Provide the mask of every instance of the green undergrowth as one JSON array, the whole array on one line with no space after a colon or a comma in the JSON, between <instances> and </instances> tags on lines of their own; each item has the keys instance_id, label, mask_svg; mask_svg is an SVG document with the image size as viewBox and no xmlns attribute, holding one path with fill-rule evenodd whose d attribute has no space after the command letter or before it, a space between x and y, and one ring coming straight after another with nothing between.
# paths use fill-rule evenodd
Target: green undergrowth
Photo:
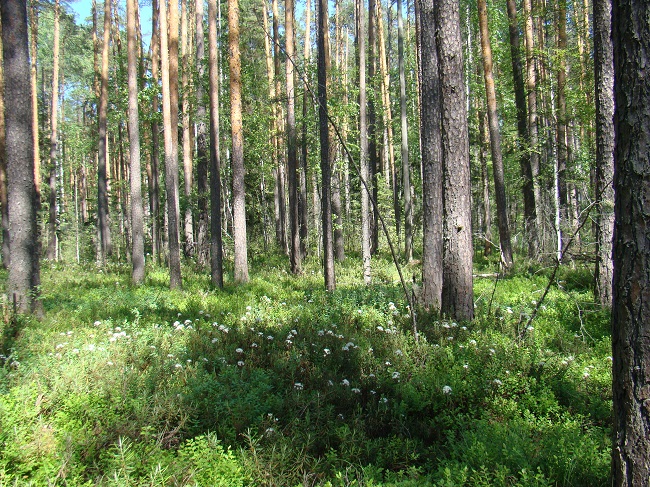
<instances>
[{"instance_id":1,"label":"green undergrowth","mask_svg":"<svg viewBox=\"0 0 650 487\"><path fill-rule=\"evenodd\" d=\"M374 260L374 285L364 287L359 269L353 262L338 265L336 292L325 293L316 261L307 264L301 278L288 275L286 258L268 257L254 262L251 283L236 287L227 278L224 290L209 289L209 276L184 267L184 290L170 292L166 270L150 266L144 286L131 287L128 267L114 265L102 270L93 266L55 265L43 270L42 300L45 318L3 322L0 379L0 485L201 486L596 486L609 484L611 365L608 315L593 304L589 269L563 269L532 322L528 323L547 284L550 269L519 268L511 277L475 279L476 320L462 324L418 312L419 341L414 339L409 309L390 261ZM415 266L404 271L418 275Z\"/></svg>"}]
</instances>

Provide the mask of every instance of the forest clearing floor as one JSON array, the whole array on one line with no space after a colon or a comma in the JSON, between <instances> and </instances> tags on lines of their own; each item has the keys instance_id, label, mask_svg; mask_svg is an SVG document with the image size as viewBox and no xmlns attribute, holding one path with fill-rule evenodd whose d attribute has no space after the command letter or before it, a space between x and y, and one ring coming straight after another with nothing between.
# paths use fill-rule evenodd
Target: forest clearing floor
<instances>
[{"instance_id":1,"label":"forest clearing floor","mask_svg":"<svg viewBox=\"0 0 650 487\"><path fill-rule=\"evenodd\" d=\"M609 312L593 304L591 267L563 268L531 326L525 324L547 284L550 269L523 268L495 282L490 265L476 269L475 289L476 319L469 324L418 313L419 341L414 340L409 310L390 261L373 259L373 285L363 285L358 258L337 265L337 291L325 293L318 261L308 262L302 276L289 275L285 256L265 257L252 262L252 282L238 286L227 280L224 290L210 289L208 273L184 266L184 290L169 291L167 269L149 265L144 286L130 286L130 266L113 264L101 270L93 265L43 264L42 283L43 319L11 318L5 304L0 349L0 486L20 485L179 486L492 486L609 486L611 435L611 340ZM0 274L3 290L7 274Z\"/></svg>"}]
</instances>

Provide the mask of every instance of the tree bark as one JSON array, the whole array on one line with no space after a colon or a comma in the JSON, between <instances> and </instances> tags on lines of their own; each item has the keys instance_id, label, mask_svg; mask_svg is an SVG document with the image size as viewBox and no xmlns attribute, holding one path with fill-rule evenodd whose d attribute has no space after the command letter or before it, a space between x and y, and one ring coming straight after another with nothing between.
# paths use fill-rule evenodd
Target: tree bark
<instances>
[{"instance_id":1,"label":"tree bark","mask_svg":"<svg viewBox=\"0 0 650 487\"><path fill-rule=\"evenodd\" d=\"M300 173L300 228L301 250L304 259L307 255L308 221L307 188L308 160L307 122L308 106L311 99L307 86L307 76L305 75L303 79L302 122L302 165ZM303 59L306 67L311 63L311 0L306 0L306 11L304 48Z\"/></svg>"},{"instance_id":2,"label":"tree bark","mask_svg":"<svg viewBox=\"0 0 650 487\"><path fill-rule=\"evenodd\" d=\"M275 118L274 146L276 166L274 171L275 181L274 197L276 226L276 238L281 249L288 255L289 249L287 240L286 219L285 184L285 167L281 156L280 143L280 135L282 124L282 111L279 99L281 95L281 62L280 45L279 22L279 11L278 0L272 0L273 24L273 32L274 68L275 98L273 102Z\"/></svg>"},{"instance_id":3,"label":"tree bark","mask_svg":"<svg viewBox=\"0 0 650 487\"><path fill-rule=\"evenodd\" d=\"M297 139L296 134L294 75L295 40L294 29L295 25L294 14L294 0L285 0L285 51L287 56L286 65L287 122L287 162L289 199L290 243L289 248L291 273L299 275L302 271L302 255L300 247L300 223L298 193Z\"/></svg>"},{"instance_id":4,"label":"tree bark","mask_svg":"<svg viewBox=\"0 0 650 487\"><path fill-rule=\"evenodd\" d=\"M423 207L422 298L423 307L436 313L441 310L443 281L442 276L443 261L442 230L443 207L442 200L442 188L443 166L441 146L441 98L436 35L437 30L434 0L417 0L421 23L418 45L420 49L421 69L421 109L420 126L422 153L422 171L423 175L422 190Z\"/></svg>"},{"instance_id":5,"label":"tree bark","mask_svg":"<svg viewBox=\"0 0 650 487\"><path fill-rule=\"evenodd\" d=\"M104 11L104 27L101 63L100 92L98 112L98 214L100 260L103 266L107 259L112 253L111 237L109 217L108 185L107 168L108 159L107 136L108 85L108 73L111 15L111 0L105 0Z\"/></svg>"},{"instance_id":6,"label":"tree bark","mask_svg":"<svg viewBox=\"0 0 650 487\"><path fill-rule=\"evenodd\" d=\"M5 84L5 106L6 152L8 191L8 206L10 242L9 274L7 286L8 296L15 304L18 312L29 313L37 307L38 287L40 283L37 232L36 192L34 179L33 124L30 86L26 82L30 77L27 24L27 6L25 0L5 0L0 3Z\"/></svg>"},{"instance_id":7,"label":"tree bark","mask_svg":"<svg viewBox=\"0 0 650 487\"><path fill-rule=\"evenodd\" d=\"M8 207L7 192L7 182L6 175L7 171L6 148L6 141L5 118L4 109L5 111L4 96L5 92L4 87L4 70L1 62L0 65L0 212L0 216L2 220L2 225L1 229L2 235L2 245L0 248L0 256L2 260L1 264L3 269L8 269L8 263L10 255L9 242L10 244ZM0 53L2 53L2 24L0 21Z\"/></svg>"},{"instance_id":8,"label":"tree bark","mask_svg":"<svg viewBox=\"0 0 650 487\"><path fill-rule=\"evenodd\" d=\"M517 113L518 143L518 148L520 152L520 167L523 181L524 213L524 221L529 259L537 259L539 252L539 241L537 229L537 220L533 170L531 165L530 138L527 117L526 97L522 67L519 30L515 0L507 0L507 10L509 21L509 30L515 99Z\"/></svg>"},{"instance_id":9,"label":"tree bark","mask_svg":"<svg viewBox=\"0 0 650 487\"><path fill-rule=\"evenodd\" d=\"M132 256L132 282L137 285L141 284L144 280L145 272L144 240L144 219L142 201L140 155L140 136L139 131L137 53L138 48L136 34L136 18L137 0L127 0L127 29L128 73L129 121L130 174Z\"/></svg>"},{"instance_id":10,"label":"tree bark","mask_svg":"<svg viewBox=\"0 0 650 487\"><path fill-rule=\"evenodd\" d=\"M37 0L30 0L30 23L31 41L30 45L31 53L31 68L30 72L31 76L32 117L33 129L34 172L34 177L37 202L37 212L40 205L40 155L39 132L39 120L37 84L37 62L38 40L38 17ZM96 35L96 28L92 34ZM95 13L95 7L92 12Z\"/></svg>"},{"instance_id":11,"label":"tree bark","mask_svg":"<svg viewBox=\"0 0 650 487\"><path fill-rule=\"evenodd\" d=\"M489 138L487 126L486 115L482 110L478 110L480 142L479 155L481 170L482 193L483 209L484 256L491 255L493 246L492 234L491 207L489 189L489 178L487 166L487 147L489 144Z\"/></svg>"},{"instance_id":12,"label":"tree bark","mask_svg":"<svg viewBox=\"0 0 650 487\"><path fill-rule=\"evenodd\" d=\"M195 33L196 57L195 61L197 72L196 97L197 171L198 215L197 244L197 257L199 265L204 266L208 265L210 252L208 227L209 223L208 204L208 169L209 161L208 130L206 124L206 108L204 98L205 91L204 86L205 71L204 62L205 54L203 21L204 7L204 1L197 1L195 11Z\"/></svg>"},{"instance_id":13,"label":"tree bark","mask_svg":"<svg viewBox=\"0 0 650 487\"><path fill-rule=\"evenodd\" d=\"M189 0L181 0L181 45L182 67L182 115L183 149L184 187L185 204L184 221L185 255L190 256L194 255L195 251L193 215L192 191L193 181L193 166L191 136L190 125L190 85L189 38L188 30L189 26L188 4Z\"/></svg>"},{"instance_id":14,"label":"tree bark","mask_svg":"<svg viewBox=\"0 0 650 487\"><path fill-rule=\"evenodd\" d=\"M151 122L151 160L150 197L151 219L152 245L152 253L156 262L160 264L160 258L162 247L160 209L160 186L159 169L160 165L159 156L159 134L160 130L158 122L158 114L159 108L158 97L154 95L152 103L152 112L154 115ZM159 77L160 49L160 39L159 16L160 10L158 0L152 0L152 32L151 41L152 73L152 82L157 84Z\"/></svg>"},{"instance_id":15,"label":"tree bark","mask_svg":"<svg viewBox=\"0 0 650 487\"><path fill-rule=\"evenodd\" d=\"M613 5L613 23L615 98L615 174L614 287L612 316L614 442L612 472L614 486L646 487L650 485L650 346L650 201L648 197L650 193L650 150L650 79L647 72L650 56L650 4L643 0L614 0Z\"/></svg>"},{"instance_id":16,"label":"tree bark","mask_svg":"<svg viewBox=\"0 0 650 487\"><path fill-rule=\"evenodd\" d=\"M246 218L245 209L245 176L243 138L241 88L242 90L241 69L241 60L239 42L239 9L238 0L228 0L228 24L229 30L228 35L230 83L232 152L231 157L233 184L234 264L234 281L240 283L246 283L249 279L247 252Z\"/></svg>"},{"instance_id":17,"label":"tree bark","mask_svg":"<svg viewBox=\"0 0 650 487\"><path fill-rule=\"evenodd\" d=\"M329 133L327 97L329 70L329 48L327 36L328 5L327 0L318 0L318 92L319 114L320 162L322 177L322 194L321 199L324 264L324 275L325 287L327 291L334 291L336 286L334 262L332 216L331 187L330 131Z\"/></svg>"},{"instance_id":18,"label":"tree bark","mask_svg":"<svg viewBox=\"0 0 650 487\"><path fill-rule=\"evenodd\" d=\"M162 77L164 141L165 149L165 170L167 218L167 229L169 253L170 289L176 289L182 287L182 280L180 262L178 192L178 152L177 148L178 138L178 98L177 69L178 41L177 4L176 0L170 0L168 13L164 0L160 7L160 28ZM174 53L177 59L173 63ZM168 28L168 14L169 16L169 31ZM175 68L176 74L172 73ZM172 116L176 112L176 117Z\"/></svg>"},{"instance_id":19,"label":"tree bark","mask_svg":"<svg viewBox=\"0 0 650 487\"><path fill-rule=\"evenodd\" d=\"M57 168L58 142L58 109L59 87L59 68L60 46L60 5L59 0L55 0L54 6L53 43L53 54L52 85L50 119L50 141L49 168L50 172L49 181L49 211L47 260L57 260L58 233L57 182L56 172Z\"/></svg>"},{"instance_id":20,"label":"tree bark","mask_svg":"<svg viewBox=\"0 0 650 487\"><path fill-rule=\"evenodd\" d=\"M367 110L366 75L366 42L364 34L365 10L362 0L357 0L356 4L357 12L357 35L359 90L359 105L360 159L361 195L362 249L363 272L364 282L369 285L371 281L371 266L372 232L369 193L371 189L370 179L371 175L368 151L369 146L368 135ZM367 184L365 188L363 182Z\"/></svg>"},{"instance_id":21,"label":"tree bark","mask_svg":"<svg viewBox=\"0 0 650 487\"><path fill-rule=\"evenodd\" d=\"M558 0L557 21L558 36L557 41L558 59L556 106L556 117L557 121L556 132L557 156L557 179L559 202L560 227L557 229L559 233L558 253L564 249L566 239L565 235L569 212L568 203L567 170L568 157L567 134L566 95L566 80L567 72L566 55L567 44L566 21L566 0Z\"/></svg>"},{"instance_id":22,"label":"tree bark","mask_svg":"<svg viewBox=\"0 0 650 487\"><path fill-rule=\"evenodd\" d=\"M596 239L595 298L602 306L612 306L612 279L613 275L612 244L614 225L614 192L613 188L614 158L614 78L611 8L611 0L593 0L594 22L594 53L596 112L596 151L595 184L596 212Z\"/></svg>"},{"instance_id":23,"label":"tree bark","mask_svg":"<svg viewBox=\"0 0 650 487\"><path fill-rule=\"evenodd\" d=\"M402 177L403 187L405 227L404 225L405 243L405 257L407 262L411 261L413 257L413 206L411 198L410 165L408 151L408 136L407 113L406 86L404 51L404 39L402 11L402 0L398 0L397 4L398 14L398 58L400 90L400 105L401 139Z\"/></svg>"},{"instance_id":24,"label":"tree bark","mask_svg":"<svg viewBox=\"0 0 650 487\"><path fill-rule=\"evenodd\" d=\"M377 146L377 129L375 100L376 64L376 37L375 33L376 15L376 0L368 0L368 6L367 27L368 31L367 58L367 73L366 88L370 90L367 99L368 144L369 176L366 183L372 192L372 198L376 203L378 200L378 191L377 178L379 167L379 162ZM371 254L375 254L379 249L379 222L378 205L374 204L371 208Z\"/></svg>"},{"instance_id":25,"label":"tree bark","mask_svg":"<svg viewBox=\"0 0 650 487\"><path fill-rule=\"evenodd\" d=\"M442 312L456 320L471 320L474 315L472 269L473 260L471 218L471 192L469 158L469 146L466 95L463 73L463 61L458 0L442 0L434 4L437 32L442 118L441 126L443 166L443 271Z\"/></svg>"},{"instance_id":26,"label":"tree bark","mask_svg":"<svg viewBox=\"0 0 650 487\"><path fill-rule=\"evenodd\" d=\"M478 0L479 25L485 87L487 104L488 124L490 136L490 142L497 211L497 221L499 232L502 265L505 271L510 270L513 264L513 258L508 218L501 144L493 71L492 54L489 36L487 8L486 0Z\"/></svg>"},{"instance_id":27,"label":"tree bark","mask_svg":"<svg viewBox=\"0 0 650 487\"><path fill-rule=\"evenodd\" d=\"M211 279L212 285L221 288L223 287L223 256L222 233L221 206L220 150L219 105L219 78L217 32L217 0L209 0L208 22L209 30L208 34L209 42L209 66L210 118L210 197L211 207L210 211L211 217L210 224L211 272Z\"/></svg>"}]
</instances>

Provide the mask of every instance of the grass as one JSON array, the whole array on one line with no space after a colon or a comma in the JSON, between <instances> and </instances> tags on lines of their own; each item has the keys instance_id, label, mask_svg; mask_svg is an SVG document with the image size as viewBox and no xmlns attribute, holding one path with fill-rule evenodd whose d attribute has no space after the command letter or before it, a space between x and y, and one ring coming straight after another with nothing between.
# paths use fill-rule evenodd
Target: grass
<instances>
[{"instance_id":1,"label":"grass","mask_svg":"<svg viewBox=\"0 0 650 487\"><path fill-rule=\"evenodd\" d=\"M101 271L93 266L53 265L43 270L42 298L46 316L39 321L29 318L3 321L0 378L0 485L201 486L423 486L427 485L596 486L609 484L611 409L611 345L607 313L593 305L588 268L563 269L531 327L524 326L547 282L546 272L528 268L498 281L484 277L475 280L476 321L461 324L419 312L420 341L413 340L409 312L389 260L373 260L375 284L364 287L354 260L337 267L337 291L325 293L317 262L308 262L302 278L290 276L283 256L267 257L254 263L251 283L240 287L227 280L225 290L209 289L209 275L184 268L184 291L169 291L166 270L149 266L145 285L135 288L129 284L130 268L115 264Z\"/></svg>"}]
</instances>

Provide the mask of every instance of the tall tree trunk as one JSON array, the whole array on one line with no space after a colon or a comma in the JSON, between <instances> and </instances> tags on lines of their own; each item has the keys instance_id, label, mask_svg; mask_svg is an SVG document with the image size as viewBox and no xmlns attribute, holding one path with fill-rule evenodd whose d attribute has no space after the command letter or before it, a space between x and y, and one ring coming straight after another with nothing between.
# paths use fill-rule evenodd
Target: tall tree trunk
<instances>
[{"instance_id":1,"label":"tall tree trunk","mask_svg":"<svg viewBox=\"0 0 650 487\"><path fill-rule=\"evenodd\" d=\"M362 0L356 0L357 24L356 29L358 54L359 100L360 163L361 191L362 253L364 283L371 284L371 219L369 193L371 189L370 180L370 165L368 151L367 97L366 88L366 42L364 34L365 16L365 9Z\"/></svg>"},{"instance_id":2,"label":"tall tree trunk","mask_svg":"<svg viewBox=\"0 0 650 487\"><path fill-rule=\"evenodd\" d=\"M443 260L442 221L443 213L442 194L443 164L441 146L441 90L438 66L438 56L436 36L437 22L433 0L417 0L421 25L418 34L422 76L420 126L422 153L422 169L423 177L422 188L423 210L422 299L424 307L434 312L440 311L442 303L442 293L443 281L442 277Z\"/></svg>"},{"instance_id":3,"label":"tall tree trunk","mask_svg":"<svg viewBox=\"0 0 650 487\"><path fill-rule=\"evenodd\" d=\"M501 255L502 263L506 272L513 266L513 259L509 225L508 220L507 207L499 125L496 100L496 93L494 84L491 47L489 36L486 0L478 0L479 24L487 105L488 123L490 135L490 142L497 208L497 222L499 230Z\"/></svg>"},{"instance_id":4,"label":"tall tree trunk","mask_svg":"<svg viewBox=\"0 0 650 487\"><path fill-rule=\"evenodd\" d=\"M2 41L5 82L5 114L9 228L10 240L9 275L7 285L8 295L20 313L27 313L37 308L38 286L40 284L37 233L37 215L35 186L34 179L33 124L30 87L25 81L30 77L27 24L26 0L5 0L0 3L0 14L2 26Z\"/></svg>"},{"instance_id":5,"label":"tall tree trunk","mask_svg":"<svg viewBox=\"0 0 650 487\"><path fill-rule=\"evenodd\" d=\"M276 227L276 238L281 249L288 255L289 249L287 240L286 221L285 186L285 170L284 163L281 156L280 141L280 135L282 124L282 111L279 99L281 95L281 60L280 45L279 22L279 13L278 0L272 0L273 24L274 71L275 95L274 105L275 121L274 143L275 159L277 165L274 170L275 181L274 194L275 215Z\"/></svg>"},{"instance_id":6,"label":"tall tree trunk","mask_svg":"<svg viewBox=\"0 0 650 487\"><path fill-rule=\"evenodd\" d=\"M0 62L0 212L0 216L2 220L2 245L0 248L2 263L2 268L8 269L8 261L10 256L9 241L10 243L7 191L7 185L6 174L7 170L6 151L6 140L5 119L4 108L5 110L4 97L4 70ZM0 21L0 53L2 53L2 25Z\"/></svg>"},{"instance_id":7,"label":"tall tree trunk","mask_svg":"<svg viewBox=\"0 0 650 487\"><path fill-rule=\"evenodd\" d=\"M56 260L57 256L58 235L57 180L56 176L58 149L58 135L57 131L58 125L59 72L60 38L60 5L59 0L55 0L54 7L53 44L52 92L51 97L50 126L50 146L49 163L50 167L49 188L50 192L49 199L48 245L46 256L48 260Z\"/></svg>"},{"instance_id":8,"label":"tall tree trunk","mask_svg":"<svg viewBox=\"0 0 650 487\"><path fill-rule=\"evenodd\" d=\"M531 0L523 0L524 12L524 26L525 42L526 64L526 83L528 116L527 123L529 138L528 154L530 159L535 207L536 220L534 223L539 231L541 227L541 206L540 187L538 179L539 174L538 127L537 100L537 95L536 91L537 87L535 62L534 43L533 18ZM541 249L541 237L538 233L538 239Z\"/></svg>"},{"instance_id":9,"label":"tall tree trunk","mask_svg":"<svg viewBox=\"0 0 650 487\"><path fill-rule=\"evenodd\" d=\"M242 87L241 72L241 62L239 42L239 9L238 0L228 0L228 30L230 82L232 151L231 158L233 185L234 278L236 283L248 283L249 277L247 255L246 216L245 211L245 186L244 181L245 177L243 139L241 91Z\"/></svg>"},{"instance_id":10,"label":"tall tree trunk","mask_svg":"<svg viewBox=\"0 0 650 487\"><path fill-rule=\"evenodd\" d=\"M493 246L492 237L492 230L491 213L489 189L489 178L487 166L487 148L489 144L489 139L486 115L482 110L478 110L479 123L480 143L479 154L481 169L483 212L484 256L491 255Z\"/></svg>"},{"instance_id":11,"label":"tall tree trunk","mask_svg":"<svg viewBox=\"0 0 650 487\"><path fill-rule=\"evenodd\" d=\"M192 212L193 208L192 200L193 168L192 150L190 124L190 85L189 36L188 31L189 29L188 0L181 0L181 45L182 67L182 114L183 148L184 188L185 203L186 205L184 217L185 255L190 256L194 255L195 250L193 216Z\"/></svg>"},{"instance_id":12,"label":"tall tree trunk","mask_svg":"<svg viewBox=\"0 0 650 487\"><path fill-rule=\"evenodd\" d=\"M208 34L209 42L209 75L210 113L210 211L211 218L210 223L211 273L212 286L223 288L223 256L222 233L221 206L220 150L219 105L219 77L217 31L217 0L208 0L208 22L209 30Z\"/></svg>"},{"instance_id":13,"label":"tall tree trunk","mask_svg":"<svg viewBox=\"0 0 650 487\"><path fill-rule=\"evenodd\" d=\"M129 114L130 177L132 244L132 282L137 285L141 284L144 280L145 272L144 240L144 221L142 200L140 158L140 144L138 102L138 75L136 25L136 18L137 0L128 0L127 5L128 80Z\"/></svg>"},{"instance_id":14,"label":"tall tree trunk","mask_svg":"<svg viewBox=\"0 0 650 487\"><path fill-rule=\"evenodd\" d=\"M164 0L160 7L160 28L162 77L164 141L165 149L165 167L167 219L167 229L169 252L170 288L174 289L182 287L182 280L180 262L178 192L178 152L177 148L178 138L178 86L177 81L178 30L177 13L178 3L174 0L170 0L168 13ZM168 14L169 16L169 31L168 28ZM176 117L172 116L176 112Z\"/></svg>"},{"instance_id":15,"label":"tall tree trunk","mask_svg":"<svg viewBox=\"0 0 650 487\"><path fill-rule=\"evenodd\" d=\"M650 487L650 374L650 287L647 282L650 271L650 181L650 150L650 78L647 71L650 60L650 4L644 0L614 0L613 5L613 30L615 94L615 183L614 277L613 284L614 290L612 315L614 443L612 473L614 486Z\"/></svg>"},{"instance_id":16,"label":"tall tree trunk","mask_svg":"<svg viewBox=\"0 0 650 487\"><path fill-rule=\"evenodd\" d=\"M470 179L468 125L463 72L463 61L458 0L442 0L434 5L437 33L442 115L441 127L443 164L443 273L442 312L456 320L471 320L474 315L472 269L473 257L471 223L471 188Z\"/></svg>"},{"instance_id":17,"label":"tall tree trunk","mask_svg":"<svg viewBox=\"0 0 650 487\"><path fill-rule=\"evenodd\" d=\"M31 82L32 112L33 136L34 166L34 179L35 183L37 211L40 205L40 175L41 171L39 135L39 113L38 109L37 76L38 28L38 11L37 0L30 0L30 29L31 37L30 41L31 70L30 68Z\"/></svg>"},{"instance_id":18,"label":"tall tree trunk","mask_svg":"<svg viewBox=\"0 0 650 487\"><path fill-rule=\"evenodd\" d=\"M328 124L328 110L327 101L328 83L330 64L328 40L327 36L328 28L328 5L327 0L318 0L318 92L319 114L320 162L322 177L322 195L321 199L324 264L324 279L326 291L334 291L336 286L335 278L334 257L332 233L331 170L330 134Z\"/></svg>"},{"instance_id":19,"label":"tall tree trunk","mask_svg":"<svg viewBox=\"0 0 650 487\"><path fill-rule=\"evenodd\" d=\"M376 37L375 33L376 15L376 0L368 0L368 11L367 26L368 32L367 67L368 71L367 74L370 86L370 96L367 97L368 143L369 177L366 182L372 190L372 198L375 203L372 207L371 230L371 254L376 253L379 249L379 218L377 174L379 169L379 162L377 146L377 130L375 100L376 48Z\"/></svg>"},{"instance_id":20,"label":"tall tree trunk","mask_svg":"<svg viewBox=\"0 0 650 487\"><path fill-rule=\"evenodd\" d=\"M557 155L557 179L559 202L560 227L558 231L560 236L558 244L558 253L564 249L566 238L565 233L569 215L568 202L567 173L568 152L567 141L567 128L566 97L565 93L567 69L566 60L567 39L566 26L566 0L558 0L557 21L558 36L557 41L558 59L556 106L556 118L557 122L556 133Z\"/></svg>"},{"instance_id":21,"label":"tall tree trunk","mask_svg":"<svg viewBox=\"0 0 650 487\"><path fill-rule=\"evenodd\" d=\"M109 52L111 17L111 0L105 0L104 11L104 17L103 42L101 62L100 93L98 111L98 220L100 259L101 263L105 264L107 258L112 254L112 250L109 217L108 185L107 168L108 159L107 136L108 85Z\"/></svg>"},{"instance_id":22,"label":"tall tree trunk","mask_svg":"<svg viewBox=\"0 0 650 487\"><path fill-rule=\"evenodd\" d=\"M539 242L537 228L537 221L533 171L531 164L530 141L527 116L526 97L522 67L519 28L517 20L516 4L515 0L507 0L507 10L509 21L509 29L515 100L517 112L518 144L520 155L520 165L523 182L525 233L528 246L528 258L537 259L539 252Z\"/></svg>"},{"instance_id":23,"label":"tall tree trunk","mask_svg":"<svg viewBox=\"0 0 650 487\"><path fill-rule=\"evenodd\" d=\"M294 29L295 25L294 14L294 0L286 0L285 7L285 51L287 56L286 65L287 122L287 161L289 196L290 245L289 246L291 272L298 275L302 270L302 255L300 247L300 221L298 195L298 179L297 146L295 110L294 71L293 64L295 60L295 40Z\"/></svg>"},{"instance_id":24,"label":"tall tree trunk","mask_svg":"<svg viewBox=\"0 0 650 487\"><path fill-rule=\"evenodd\" d=\"M154 115L151 122L151 141L152 145L151 152L150 204L151 212L152 252L156 262L160 264L160 257L162 249L160 206L160 186L159 169L160 165L159 156L159 134L160 130L157 116L159 108L158 97L154 96L152 103L152 112ZM152 0L152 34L151 39L152 77L152 82L158 85L159 73L160 51L160 37L159 16L160 10L158 0Z\"/></svg>"},{"instance_id":25,"label":"tall tree trunk","mask_svg":"<svg viewBox=\"0 0 650 487\"><path fill-rule=\"evenodd\" d=\"M400 90L401 149L402 167L402 174L404 201L405 224L404 228L405 238L405 257L407 261L412 260L413 254L413 205L411 199L410 166L408 152L408 136L407 113L406 86L404 51L404 39L402 11L402 0L398 0L397 4L398 14L398 60L399 68Z\"/></svg>"},{"instance_id":26,"label":"tall tree trunk","mask_svg":"<svg viewBox=\"0 0 650 487\"><path fill-rule=\"evenodd\" d=\"M593 0L594 22L594 53L596 112L596 143L595 194L597 215L596 220L596 237L595 298L602 306L612 306L612 279L613 273L612 250L612 242L614 226L614 193L613 189L614 151L614 76L612 34L612 7L611 0Z\"/></svg>"},{"instance_id":27,"label":"tall tree trunk","mask_svg":"<svg viewBox=\"0 0 650 487\"><path fill-rule=\"evenodd\" d=\"M301 251L303 258L307 256L308 220L307 189L308 159L307 126L308 105L311 99L307 86L307 78L306 74L303 78L302 123L302 163L300 171L300 193L299 197L300 211L300 229ZM311 41L310 37L311 29L311 0L306 0L306 11L304 49L303 57L306 68L310 64L311 60Z\"/></svg>"},{"instance_id":28,"label":"tall tree trunk","mask_svg":"<svg viewBox=\"0 0 650 487\"><path fill-rule=\"evenodd\" d=\"M197 243L197 258L200 266L206 266L209 261L209 238L208 227L209 223L208 204L208 174L209 156L208 137L206 121L206 108L204 98L204 83L205 73L204 60L205 56L203 20L204 8L204 1L197 1L195 11L195 34L196 56L195 63L197 71L196 100L197 165L198 218Z\"/></svg>"}]
</instances>

